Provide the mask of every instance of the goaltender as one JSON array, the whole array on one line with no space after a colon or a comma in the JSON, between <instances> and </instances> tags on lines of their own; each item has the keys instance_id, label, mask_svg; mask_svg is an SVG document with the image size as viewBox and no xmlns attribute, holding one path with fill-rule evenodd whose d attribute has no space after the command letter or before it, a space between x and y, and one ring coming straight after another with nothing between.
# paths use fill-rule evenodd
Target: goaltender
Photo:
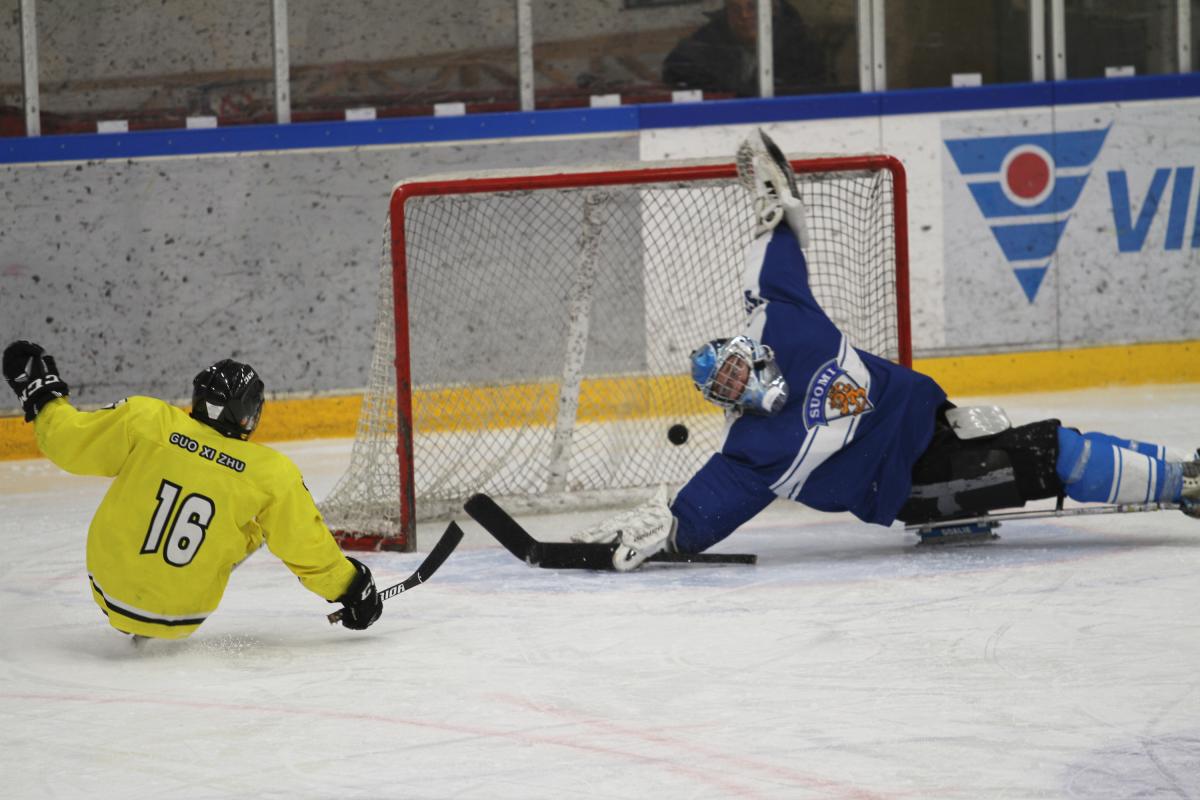
<instances>
[{"instance_id":1,"label":"goaltender","mask_svg":"<svg viewBox=\"0 0 1200 800\"><path fill-rule=\"evenodd\" d=\"M264 384L250 366L226 358L203 370L195 377L191 415L159 399L135 396L93 412L78 411L68 401L68 386L60 377L54 360L38 344L17 340L3 352L2 371L34 426L39 448L55 464L68 472L114 478L90 525L87 543L87 567L93 598L115 629L138 637L187 638L216 610L233 568L264 543L310 591L344 606L342 625L359 631L372 625L383 608L368 567L343 555L322 519L296 467L284 454L247 440L257 425L263 404Z\"/></svg>"}]
</instances>

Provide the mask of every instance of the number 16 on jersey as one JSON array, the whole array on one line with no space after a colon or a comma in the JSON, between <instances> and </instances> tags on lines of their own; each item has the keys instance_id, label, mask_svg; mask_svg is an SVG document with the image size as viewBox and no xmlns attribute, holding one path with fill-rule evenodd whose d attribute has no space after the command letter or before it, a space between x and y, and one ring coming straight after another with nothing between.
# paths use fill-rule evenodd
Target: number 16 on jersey
<instances>
[{"instance_id":1,"label":"number 16 on jersey","mask_svg":"<svg viewBox=\"0 0 1200 800\"><path fill-rule=\"evenodd\" d=\"M215 505L211 499L201 494L190 493L176 506L183 488L163 478L157 493L158 502L140 552L145 555L159 552L161 546L164 560L172 566L184 567L194 559L205 538L207 528L215 513Z\"/></svg>"}]
</instances>

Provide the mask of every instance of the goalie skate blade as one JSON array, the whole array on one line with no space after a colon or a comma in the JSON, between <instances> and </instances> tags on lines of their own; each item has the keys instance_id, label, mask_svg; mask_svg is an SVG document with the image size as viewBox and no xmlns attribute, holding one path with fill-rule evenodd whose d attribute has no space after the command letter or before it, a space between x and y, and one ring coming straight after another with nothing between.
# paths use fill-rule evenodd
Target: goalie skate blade
<instances>
[{"instance_id":1,"label":"goalie skate blade","mask_svg":"<svg viewBox=\"0 0 1200 800\"><path fill-rule=\"evenodd\" d=\"M994 532L1000 523L996 521L985 521L958 525L949 525L932 528L918 529L920 540L917 546L942 546L971 545L989 542L1001 538Z\"/></svg>"},{"instance_id":2,"label":"goalie skate blade","mask_svg":"<svg viewBox=\"0 0 1200 800\"><path fill-rule=\"evenodd\" d=\"M472 496L463 507L467 513L513 555L531 565L549 569L615 570L612 561L613 545L566 542L539 542L487 495L481 493ZM686 564L756 564L757 556L753 554L702 553L698 554L672 553L659 553L648 558L648 562Z\"/></svg>"}]
</instances>

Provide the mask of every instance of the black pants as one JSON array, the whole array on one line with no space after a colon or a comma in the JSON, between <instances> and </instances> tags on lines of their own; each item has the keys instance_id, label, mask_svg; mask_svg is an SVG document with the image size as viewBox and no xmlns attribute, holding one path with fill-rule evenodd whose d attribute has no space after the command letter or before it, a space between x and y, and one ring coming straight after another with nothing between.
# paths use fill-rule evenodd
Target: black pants
<instances>
[{"instance_id":1,"label":"black pants","mask_svg":"<svg viewBox=\"0 0 1200 800\"><path fill-rule=\"evenodd\" d=\"M1027 501L1061 496L1064 490L1056 471L1059 420L1051 419L1013 428L994 435L967 440L958 439L945 417L945 412L955 406L949 402L937 411L934 434L929 446L912 469L913 484L909 498L896 517L907 524L974 516L997 509L1023 506Z\"/></svg>"}]
</instances>

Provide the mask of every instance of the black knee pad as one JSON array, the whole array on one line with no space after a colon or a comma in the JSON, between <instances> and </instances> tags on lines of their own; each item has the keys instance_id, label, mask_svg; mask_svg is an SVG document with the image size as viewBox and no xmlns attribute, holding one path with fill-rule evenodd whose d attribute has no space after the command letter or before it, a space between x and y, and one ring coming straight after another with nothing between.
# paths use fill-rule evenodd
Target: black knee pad
<instances>
[{"instance_id":1,"label":"black knee pad","mask_svg":"<svg viewBox=\"0 0 1200 800\"><path fill-rule=\"evenodd\" d=\"M979 515L995 509L1024 506L1026 501L1060 496L1063 488L1056 471L1059 420L1045 420L1010 429L996 435L967 440L959 440L940 416L933 442L913 467L913 484L909 498L897 516L907 524Z\"/></svg>"}]
</instances>

